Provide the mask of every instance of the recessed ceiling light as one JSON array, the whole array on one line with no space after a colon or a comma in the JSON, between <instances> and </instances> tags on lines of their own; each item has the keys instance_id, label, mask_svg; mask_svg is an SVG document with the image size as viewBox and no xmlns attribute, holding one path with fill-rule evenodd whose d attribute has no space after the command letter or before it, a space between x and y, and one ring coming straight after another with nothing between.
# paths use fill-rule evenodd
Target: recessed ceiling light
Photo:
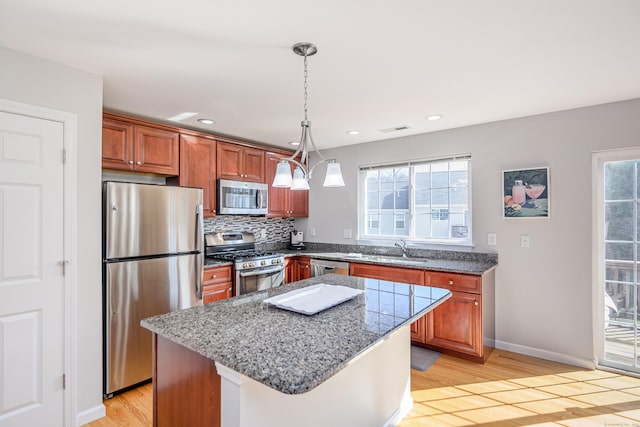
<instances>
[{"instance_id":1,"label":"recessed ceiling light","mask_svg":"<svg viewBox=\"0 0 640 427\"><path fill-rule=\"evenodd\" d=\"M361 132L357 130L350 130L346 132L347 134L352 135L357 135Z\"/></svg>"},{"instance_id":2,"label":"recessed ceiling light","mask_svg":"<svg viewBox=\"0 0 640 427\"><path fill-rule=\"evenodd\" d=\"M297 146L301 143L298 141L292 141L288 143L293 146Z\"/></svg>"},{"instance_id":3,"label":"recessed ceiling light","mask_svg":"<svg viewBox=\"0 0 640 427\"><path fill-rule=\"evenodd\" d=\"M439 120L443 118L443 115L439 114L434 114L426 117L427 120L431 121L435 121Z\"/></svg>"},{"instance_id":4,"label":"recessed ceiling light","mask_svg":"<svg viewBox=\"0 0 640 427\"><path fill-rule=\"evenodd\" d=\"M198 122L203 123L201 124L211 125L215 123L213 120L204 118L200 118L202 119L198 119Z\"/></svg>"}]
</instances>

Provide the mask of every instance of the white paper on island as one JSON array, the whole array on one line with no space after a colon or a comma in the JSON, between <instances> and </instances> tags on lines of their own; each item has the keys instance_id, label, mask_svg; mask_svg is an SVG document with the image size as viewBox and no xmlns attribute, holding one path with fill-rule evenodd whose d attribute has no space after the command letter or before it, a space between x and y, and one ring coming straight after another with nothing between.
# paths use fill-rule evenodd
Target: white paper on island
<instances>
[{"instance_id":1,"label":"white paper on island","mask_svg":"<svg viewBox=\"0 0 640 427\"><path fill-rule=\"evenodd\" d=\"M315 285L299 289L272 297L265 300L262 302L273 305L279 308L307 315L312 315L339 304L349 300L364 292L363 290L351 288L346 286L332 285L324 283L320 283Z\"/></svg>"}]
</instances>

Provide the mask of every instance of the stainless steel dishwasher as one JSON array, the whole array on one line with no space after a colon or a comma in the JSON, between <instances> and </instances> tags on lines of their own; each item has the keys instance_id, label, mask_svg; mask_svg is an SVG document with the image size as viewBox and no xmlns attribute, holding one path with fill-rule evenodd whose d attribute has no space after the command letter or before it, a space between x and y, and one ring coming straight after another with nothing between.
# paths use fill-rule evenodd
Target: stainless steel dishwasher
<instances>
[{"instance_id":1,"label":"stainless steel dishwasher","mask_svg":"<svg viewBox=\"0 0 640 427\"><path fill-rule=\"evenodd\" d=\"M342 262L314 259L312 258L310 262L311 268L311 276L314 277L326 274L332 273L334 274L349 275L349 262Z\"/></svg>"}]
</instances>

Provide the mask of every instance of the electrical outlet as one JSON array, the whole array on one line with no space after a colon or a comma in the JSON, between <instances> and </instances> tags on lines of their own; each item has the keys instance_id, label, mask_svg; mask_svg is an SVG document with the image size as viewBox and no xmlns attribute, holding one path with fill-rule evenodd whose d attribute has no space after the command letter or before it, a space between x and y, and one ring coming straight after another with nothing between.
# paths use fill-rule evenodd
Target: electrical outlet
<instances>
[{"instance_id":1,"label":"electrical outlet","mask_svg":"<svg viewBox=\"0 0 640 427\"><path fill-rule=\"evenodd\" d=\"M520 244L522 248L526 248L530 247L530 240L529 235L521 235L520 238Z\"/></svg>"},{"instance_id":2,"label":"electrical outlet","mask_svg":"<svg viewBox=\"0 0 640 427\"><path fill-rule=\"evenodd\" d=\"M316 229L315 227L311 227L310 230L310 235L311 237L315 237L316 235Z\"/></svg>"},{"instance_id":3,"label":"electrical outlet","mask_svg":"<svg viewBox=\"0 0 640 427\"><path fill-rule=\"evenodd\" d=\"M343 237L347 239L351 239L352 237L352 230L350 229L344 229L343 233Z\"/></svg>"},{"instance_id":4,"label":"electrical outlet","mask_svg":"<svg viewBox=\"0 0 640 427\"><path fill-rule=\"evenodd\" d=\"M488 239L487 244L491 246L495 246L497 242L497 237L496 233L488 233Z\"/></svg>"}]
</instances>

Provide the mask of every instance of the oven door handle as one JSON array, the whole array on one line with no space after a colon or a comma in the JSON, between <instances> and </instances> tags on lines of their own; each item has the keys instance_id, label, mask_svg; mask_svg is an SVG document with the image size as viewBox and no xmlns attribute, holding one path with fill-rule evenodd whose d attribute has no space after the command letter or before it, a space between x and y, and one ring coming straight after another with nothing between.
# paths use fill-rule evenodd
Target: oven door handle
<instances>
[{"instance_id":1,"label":"oven door handle","mask_svg":"<svg viewBox=\"0 0 640 427\"><path fill-rule=\"evenodd\" d=\"M268 269L253 270L246 272L238 272L239 276L242 277L248 277L266 274L275 273L283 271L283 267L278 267L274 268Z\"/></svg>"}]
</instances>

